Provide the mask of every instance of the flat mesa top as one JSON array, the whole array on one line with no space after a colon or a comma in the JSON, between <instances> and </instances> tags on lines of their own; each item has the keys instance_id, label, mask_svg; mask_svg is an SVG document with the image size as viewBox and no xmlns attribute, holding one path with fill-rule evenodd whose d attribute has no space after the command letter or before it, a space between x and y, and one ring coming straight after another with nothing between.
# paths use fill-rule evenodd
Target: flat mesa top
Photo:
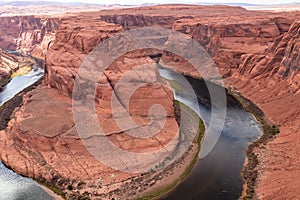
<instances>
[{"instance_id":1,"label":"flat mesa top","mask_svg":"<svg viewBox=\"0 0 300 200\"><path fill-rule=\"evenodd\" d=\"M248 10L242 7L237 6L215 5L211 6L205 5L191 5L174 4L170 5L163 5L142 7L124 8L119 8L102 10L95 12L83 12L78 15L85 17L93 18L101 16L101 17L106 16L139 15L157 17L167 17L172 18L175 20L179 19L189 21L187 20L194 21L196 20L189 20L197 18L197 22L202 24L211 25L239 23L253 24L258 21L265 21L271 18L288 18L295 19L300 18L300 11L288 12L283 12L263 10ZM72 13L68 13L67 15L72 15Z\"/></svg>"}]
</instances>

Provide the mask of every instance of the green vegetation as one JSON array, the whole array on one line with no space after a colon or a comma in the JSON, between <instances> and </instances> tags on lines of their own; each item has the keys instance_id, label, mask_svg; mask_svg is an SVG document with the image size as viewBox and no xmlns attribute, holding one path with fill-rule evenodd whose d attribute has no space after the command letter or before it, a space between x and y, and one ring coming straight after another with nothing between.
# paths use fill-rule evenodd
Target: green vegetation
<instances>
[{"instance_id":1,"label":"green vegetation","mask_svg":"<svg viewBox=\"0 0 300 200\"><path fill-rule=\"evenodd\" d=\"M7 126L7 125L10 120L15 108L21 105L23 100L22 96L15 96L14 98L8 101L0 107L0 130L4 130Z\"/></svg>"},{"instance_id":2,"label":"green vegetation","mask_svg":"<svg viewBox=\"0 0 300 200\"><path fill-rule=\"evenodd\" d=\"M40 184L48 188L56 194L64 198L65 200L66 198L65 193L58 187L56 186L54 182L56 181L54 179L56 178L53 178L53 183L48 182L45 178L41 177L40 177L36 179L33 179Z\"/></svg>"},{"instance_id":3,"label":"green vegetation","mask_svg":"<svg viewBox=\"0 0 300 200\"><path fill-rule=\"evenodd\" d=\"M174 104L175 110L179 108L183 109L198 119L198 129L197 140L194 142L197 143L197 150L191 162L180 176L172 183L163 188L143 197L137 199L140 200L147 200L155 198L163 195L171 191L191 173L198 159L198 155L201 147L201 141L204 135L205 130L205 126L204 123L197 113L196 113L190 108L186 105L176 100L175 99Z\"/></svg>"},{"instance_id":4,"label":"green vegetation","mask_svg":"<svg viewBox=\"0 0 300 200\"><path fill-rule=\"evenodd\" d=\"M44 185L51 190L56 194L64 198L65 200L66 197L64 192L57 187L53 185L45 184Z\"/></svg>"},{"instance_id":5,"label":"green vegetation","mask_svg":"<svg viewBox=\"0 0 300 200\"><path fill-rule=\"evenodd\" d=\"M32 69L31 67L26 65L27 66L20 67L17 71L13 72L12 76L11 74L11 79L18 76L22 76L28 74Z\"/></svg>"},{"instance_id":6,"label":"green vegetation","mask_svg":"<svg viewBox=\"0 0 300 200\"><path fill-rule=\"evenodd\" d=\"M169 83L174 90L179 91L184 91L184 88L179 84L175 81L171 80L168 80Z\"/></svg>"},{"instance_id":7,"label":"green vegetation","mask_svg":"<svg viewBox=\"0 0 300 200\"><path fill-rule=\"evenodd\" d=\"M242 198L245 200L250 200L255 198L256 197L255 190L255 186L258 174L256 167L258 163L258 159L256 154L253 152L254 148L258 148L265 144L272 139L280 132L279 128L275 125L272 124L266 120L264 114L261 109L240 94L235 92L230 91L228 92L232 95L241 103L245 110L253 114L259 123L262 125L263 133L259 139L248 146L248 150L247 148L246 153L248 159L248 163L247 164L244 168L242 172L242 175L245 180L247 184L246 195Z\"/></svg>"},{"instance_id":8,"label":"green vegetation","mask_svg":"<svg viewBox=\"0 0 300 200\"><path fill-rule=\"evenodd\" d=\"M0 77L0 90L2 88L11 80L10 77Z\"/></svg>"}]
</instances>

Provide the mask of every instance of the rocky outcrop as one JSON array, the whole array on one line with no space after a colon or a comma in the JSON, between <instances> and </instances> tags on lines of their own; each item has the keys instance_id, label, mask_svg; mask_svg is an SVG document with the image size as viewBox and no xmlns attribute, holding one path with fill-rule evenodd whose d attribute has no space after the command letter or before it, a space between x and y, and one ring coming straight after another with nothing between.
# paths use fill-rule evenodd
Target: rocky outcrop
<instances>
[{"instance_id":1,"label":"rocky outcrop","mask_svg":"<svg viewBox=\"0 0 300 200\"><path fill-rule=\"evenodd\" d=\"M278 37L279 43L276 42L271 50L274 56L272 58L270 62L274 65L274 70L277 70L275 64L280 66L277 72L279 76L280 76L282 80L287 80L291 89L292 89L294 93L299 93L300 84L300 78L299 74L300 68L300 56L299 51L300 39L300 23L296 21L290 28L288 32L282 35L279 39Z\"/></svg>"},{"instance_id":2,"label":"rocky outcrop","mask_svg":"<svg viewBox=\"0 0 300 200\"><path fill-rule=\"evenodd\" d=\"M144 26L155 26L168 28L185 33L200 43L210 54L218 66L228 88L236 90L259 106L264 111L267 119L279 125L281 133L263 148L255 149L259 159L258 171L259 177L256 188L257 196L262 199L299 199L298 181L294 178L300 175L298 152L300 148L297 133L300 128L299 85L299 23L294 23L300 16L299 12L276 13L260 11L248 11L240 7L213 6L169 5L141 8L103 11L91 13L84 13L62 19L53 44L47 53L45 85L27 95L23 106L16 113L5 133L0 134L0 146L8 151L1 151L1 159L16 171L24 175L41 179L58 187L67 193L69 198L78 198L73 195L86 195L90 197L113 198L112 194L121 195L132 182L128 185L125 180L144 179L139 176L114 170L100 163L92 157L84 147L76 132L72 118L70 97L73 91L74 80L84 59L100 42L124 30ZM139 152L159 148L169 142L171 137L177 137L178 126L175 122L171 92L167 85L162 86L155 68L150 67L145 71L133 70L135 65L154 64L145 51L129 53L114 61L97 84L95 107L99 122L114 144L130 151ZM165 108L168 118L164 128L165 134L146 141L133 138L126 132L120 132L112 118L112 110L110 106L111 94L124 95L128 92L127 85L136 78L131 74L129 79L122 84L120 91L116 86L119 79L125 75L128 71L145 78L146 84L134 93L130 107L126 112L139 124L145 125L150 121L146 116L153 99ZM161 59L171 67L181 72L195 76L200 76L191 65L178 56L168 52L161 52ZM42 35L48 35L40 33L34 36L32 41L41 41ZM8 48L16 48L15 43L6 42ZM144 188L132 187L139 193ZM1 41L9 41L6 37ZM151 93L151 102L148 97ZM26 33L22 37L27 38ZM113 182L117 184L108 185Z\"/></svg>"},{"instance_id":3,"label":"rocky outcrop","mask_svg":"<svg viewBox=\"0 0 300 200\"><path fill-rule=\"evenodd\" d=\"M113 62L104 73L97 84L95 100L95 108L99 124L109 140L117 147L129 152L144 153L163 149L163 155L148 156L146 159L155 159L148 162L144 160L133 162L125 159L125 167L131 169L132 173L115 169L104 163L99 161L87 150L88 146L84 146L85 142L91 143L98 136L83 137L77 133L73 117L71 99L75 76L85 57L102 41L123 30L121 26L105 22L98 19L79 16L74 18L63 18L56 34L56 41L47 53L46 60L46 77L44 82L48 87L43 86L27 94L24 98L24 105L16 111L5 132L0 134L1 148L9 151L1 151L1 160L16 171L26 176L36 178L56 187L65 193L66 197L70 199L77 199L82 197L107 199L136 197L152 189L149 184L153 179L153 172L147 175L135 172L136 166L140 161L146 169L149 163L159 160L163 161L164 154L175 151L179 140L179 128L174 114L173 95L169 85L159 77L156 63L143 52L130 52ZM115 120L123 116L114 116L113 109L122 109L136 125L125 124L128 128L119 127ZM114 94L117 98L118 105L127 105L122 100L130 91L132 84L142 85L134 91L126 108L112 107L111 103ZM155 104L159 104L165 111L167 117L162 125L162 116L149 118L149 109ZM146 128L150 130L159 130L150 138L134 137L132 133L147 134ZM119 162L120 158L109 153L104 159ZM171 148L165 147L176 138L176 142L171 144ZM164 178L163 174L158 176L157 181ZM146 65L148 67L141 69L135 67ZM120 80L124 75L128 78ZM128 190L129 186L136 189ZM84 90L89 88L82 88L84 98ZM81 109L81 113L87 110Z\"/></svg>"},{"instance_id":4,"label":"rocky outcrop","mask_svg":"<svg viewBox=\"0 0 300 200\"><path fill-rule=\"evenodd\" d=\"M25 66L29 66L28 67L32 65L32 61L27 57L23 56L20 54L10 54L6 52L5 52L0 49L0 88L1 88L9 82L11 78L12 73Z\"/></svg>"},{"instance_id":5,"label":"rocky outcrop","mask_svg":"<svg viewBox=\"0 0 300 200\"><path fill-rule=\"evenodd\" d=\"M205 9L198 8L198 15L193 11L194 7L167 8L160 6L168 11L170 16L177 17L173 25L173 29L189 35L203 46L213 58L225 80L226 87L236 90L263 109L267 119L280 126L281 133L272 141L260 149L254 149L259 159L259 163L256 169L259 175L255 191L259 199L291 199L299 198L300 194L297 188L299 184L295 178L300 176L299 160L297 154L300 148L297 135L300 123L299 90L299 47L299 25L296 21L300 19L299 12L285 13L279 13L248 11L237 9L227 12L217 7ZM181 72L195 76L199 76L192 66L180 57L166 51L162 56L162 61L167 60L166 64ZM148 12L144 8L143 19L147 16L158 15L159 7ZM181 16L183 8L189 11L189 17ZM118 24L125 25L120 20L110 20ZM179 14L175 15L172 10L176 10ZM141 13L142 8L136 11ZM123 11L129 13L133 11Z\"/></svg>"},{"instance_id":6,"label":"rocky outcrop","mask_svg":"<svg viewBox=\"0 0 300 200\"><path fill-rule=\"evenodd\" d=\"M71 18L62 19L60 26L60 28L57 33L55 43L47 53L46 62L47 70L45 79L45 83L50 86L57 89L61 94L72 96L71 95L73 87L73 83L78 69L86 56L90 52L102 41L119 32L124 29L120 26L108 23L96 19L92 23L89 18L79 17L75 20ZM91 26L87 26L88 23Z\"/></svg>"},{"instance_id":7,"label":"rocky outcrop","mask_svg":"<svg viewBox=\"0 0 300 200\"><path fill-rule=\"evenodd\" d=\"M1 51L0 54L0 69L1 83L1 87L6 84L9 79L10 81L10 77L13 71L17 70L19 66L18 60L12 56L8 54Z\"/></svg>"},{"instance_id":8,"label":"rocky outcrop","mask_svg":"<svg viewBox=\"0 0 300 200\"><path fill-rule=\"evenodd\" d=\"M29 53L37 57L44 59L45 54L51 45L55 37L55 32L58 28L59 20L56 18L52 18L29 16L17 16L15 17L0 17L0 48L4 49L13 50L19 50L25 53Z\"/></svg>"},{"instance_id":9,"label":"rocky outcrop","mask_svg":"<svg viewBox=\"0 0 300 200\"><path fill-rule=\"evenodd\" d=\"M297 23L292 24L290 28L287 32L280 36L276 39L273 45L266 53L266 55L261 55L249 54L243 55L242 62L239 67L239 74L243 75L246 74L250 74L250 78L276 76L281 80L291 79L290 83L294 82L295 84L298 80L292 81L299 70L299 59L298 50L297 46L299 45L299 23L295 22Z\"/></svg>"}]
</instances>

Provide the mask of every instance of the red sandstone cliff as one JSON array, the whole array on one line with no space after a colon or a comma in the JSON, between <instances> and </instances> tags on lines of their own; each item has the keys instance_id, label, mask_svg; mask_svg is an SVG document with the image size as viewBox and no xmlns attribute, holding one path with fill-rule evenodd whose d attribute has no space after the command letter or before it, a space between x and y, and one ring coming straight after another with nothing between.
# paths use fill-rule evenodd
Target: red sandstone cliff
<instances>
[{"instance_id":1,"label":"red sandstone cliff","mask_svg":"<svg viewBox=\"0 0 300 200\"><path fill-rule=\"evenodd\" d=\"M55 31L57 30L59 21L57 18L52 18L29 16L18 16L14 17L0 17L0 48L4 49L13 50L19 50L25 53L29 53L40 58L44 58L46 52L55 38Z\"/></svg>"},{"instance_id":2,"label":"red sandstone cliff","mask_svg":"<svg viewBox=\"0 0 300 200\"><path fill-rule=\"evenodd\" d=\"M173 29L189 35L203 45L211 55L218 66L222 75L224 76L227 87L237 90L262 108L268 119L280 126L281 133L273 141L257 152L260 160L258 167L259 177L256 188L258 198L265 199L299 198L300 194L297 190L299 184L294 177L300 177L299 160L296 152L300 149L296 133L300 130L299 113L299 52L297 47L299 43L299 23L295 23L300 17L299 12L285 13L279 13L247 11L240 8L231 8L226 12L223 7L206 7L206 8L190 6L161 6L154 8L142 8L118 11L119 13L103 11L100 19L122 25L125 28L136 28L147 25L158 26L168 28L172 26ZM168 60L175 61L174 69L193 75L199 75L182 60L172 54L165 53L162 58ZM163 15L160 10L168 11L168 16L164 22L158 16ZM156 17L155 23L150 21Z\"/></svg>"},{"instance_id":3,"label":"red sandstone cliff","mask_svg":"<svg viewBox=\"0 0 300 200\"><path fill-rule=\"evenodd\" d=\"M24 175L35 177L42 177L52 181L57 185L67 187L61 177L74 180L91 179L103 176L99 171L106 170L107 174L114 174L114 171L103 166L88 155L75 133L73 121L68 121L71 114L70 100L67 96L71 96L74 78L85 56L98 44L105 39L123 30L145 26L155 26L169 28L185 33L203 45L213 58L218 66L226 82L226 87L236 89L256 104L265 112L267 119L279 125L281 132L275 139L262 148L255 150L259 157L258 173L259 177L256 187L257 196L261 199L296 199L300 197L298 189L300 172L298 154L300 148L297 135L300 129L299 84L299 23L294 21L300 20L300 12L286 13L280 13L249 11L241 8L221 6L176 6L172 5L142 8L103 11L95 13L87 13L74 17L68 17L62 20L53 45L47 53L46 62L47 70L45 83L53 89L40 88L27 95L24 105L16 114L5 134L1 134L1 147L10 150L11 154L1 153L3 161ZM100 123L111 122L108 117L112 112L107 108L109 93L113 91L115 78L124 74L123 69L131 69L131 63L141 64L154 62L144 55L130 54L122 58L106 71L107 75L98 89L103 92L97 96L99 105L97 109ZM174 62L173 69L193 75L197 75L194 69L179 58L172 54L164 53L162 58ZM161 104L166 105L172 117L170 108L172 99L167 98L169 93L155 87L156 93ZM153 143L145 144L141 141L136 141L137 146L128 146L125 141L121 146L137 151L142 146L147 148L158 147ZM88 193L97 190L91 186L87 185L82 186L76 181L73 185L86 189ZM44 108L39 112L35 112L47 101L51 101L53 106ZM124 180L129 174L116 174L118 180ZM140 92L154 91L152 87L146 88ZM114 128L106 127L108 131L115 132ZM169 138L165 137L162 142L167 142ZM46 115L45 121L40 119ZM176 131L169 127L170 132ZM94 186L97 182L89 183ZM119 68L121 72L114 72ZM41 145L41 141L48 146ZM108 175L107 181L111 180ZM60 162L64 164L62 168Z\"/></svg>"},{"instance_id":4,"label":"red sandstone cliff","mask_svg":"<svg viewBox=\"0 0 300 200\"><path fill-rule=\"evenodd\" d=\"M46 60L46 73L45 84L52 88L40 87L26 95L23 106L16 111L5 132L0 135L1 149L8 149L1 152L1 160L16 171L27 176L39 179L57 187L64 192L69 199L77 199L81 197L106 199L137 196L152 189L149 184L155 178L157 182L166 176L158 173L145 175L142 179L143 174L132 171L132 173L120 171L98 161L86 148L83 143L91 140L94 136L85 138L78 135L73 118L72 111L71 96L75 77L80 66L87 54L103 40L123 30L121 26L105 22L93 17L78 16L62 19L60 26L56 34L56 39L53 45L47 53ZM131 152L143 153L159 149L164 149L164 154L175 150L179 135L178 128L174 113L173 96L170 86L159 78L155 62L142 52L130 52L112 63L98 83L95 104L98 121L107 137L114 145ZM119 97L126 94L132 82L137 83L141 77L144 81L139 84L144 84L131 96L130 104L125 112L140 126L156 130L157 126L161 126L158 133L146 139L131 136L129 132L139 130L135 125L124 130L118 127L113 116L111 104L112 95L115 94ZM162 105L166 112L166 120L164 124L160 124L161 118L150 120L148 111L153 104ZM117 81L129 72L129 78L116 87ZM175 137L176 141L171 148L165 149L166 145ZM134 68L148 63L148 69L139 70ZM119 159L111 153L103 159ZM133 169L129 159L125 167ZM148 159L164 159L158 156ZM148 164L146 160L142 164ZM101 149L101 144L97 144ZM129 185L132 189L128 190Z\"/></svg>"},{"instance_id":5,"label":"red sandstone cliff","mask_svg":"<svg viewBox=\"0 0 300 200\"><path fill-rule=\"evenodd\" d=\"M0 88L1 88L9 82L11 78L11 75L20 68L21 68L25 66L30 66L32 65L32 61L27 57L20 55L8 54L10 53L5 52L0 49Z\"/></svg>"}]
</instances>

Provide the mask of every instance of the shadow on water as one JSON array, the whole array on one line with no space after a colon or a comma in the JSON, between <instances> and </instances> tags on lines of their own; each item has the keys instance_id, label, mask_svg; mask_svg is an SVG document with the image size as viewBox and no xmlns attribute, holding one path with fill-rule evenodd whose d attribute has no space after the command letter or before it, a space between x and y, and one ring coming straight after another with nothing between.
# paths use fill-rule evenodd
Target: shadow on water
<instances>
[{"instance_id":1,"label":"shadow on water","mask_svg":"<svg viewBox=\"0 0 300 200\"><path fill-rule=\"evenodd\" d=\"M239 102L229 95L227 95L227 99L228 105L225 124L221 135L217 143L211 152L204 158L199 160L196 165L190 176L163 200L173 200L182 199L186 200L213 199L222 199L227 200L238 199L241 194L243 181L241 177L241 172L245 158L245 150L249 143L257 139L262 132L260 126L252 116L243 109ZM49 200L54 198L48 194L37 184L32 180L21 176L8 169L0 162L0 200L37 199ZM209 125L210 117L210 99L207 87L204 81L186 77L196 93L197 100L185 93L184 88L180 90L180 76L172 70L160 69L161 76L174 82L179 86L176 90L174 87L175 98L192 108L204 121L206 125ZM44 73L44 69L38 66L42 64L37 62L33 69L29 74L19 77L15 77L0 93L0 104L2 105L24 89L31 85L40 79ZM211 87L220 87L214 85Z\"/></svg>"},{"instance_id":2,"label":"shadow on water","mask_svg":"<svg viewBox=\"0 0 300 200\"><path fill-rule=\"evenodd\" d=\"M245 151L248 145L259 137L262 132L260 124L256 121L252 115L244 110L239 102L229 94L227 94L227 110L225 122L221 135L217 143L212 150L206 157L199 159L192 172L188 178L184 181L173 191L166 197L161 198L165 200L175 200L179 199L190 200L197 200L202 199L206 200L217 199L227 200L238 199L242 193L243 181L241 173L245 159ZM189 77L185 77L191 85L195 92L197 99L192 98L181 89L179 89L181 84L179 80L181 75L172 70L160 68L160 72L161 76L171 81L175 81L177 86L176 89L173 87L176 99L188 105L201 116L207 126L209 125L211 112L210 109L210 103L211 105L209 94L206 84L203 80L200 80ZM221 87L215 85L212 87Z\"/></svg>"}]
</instances>

